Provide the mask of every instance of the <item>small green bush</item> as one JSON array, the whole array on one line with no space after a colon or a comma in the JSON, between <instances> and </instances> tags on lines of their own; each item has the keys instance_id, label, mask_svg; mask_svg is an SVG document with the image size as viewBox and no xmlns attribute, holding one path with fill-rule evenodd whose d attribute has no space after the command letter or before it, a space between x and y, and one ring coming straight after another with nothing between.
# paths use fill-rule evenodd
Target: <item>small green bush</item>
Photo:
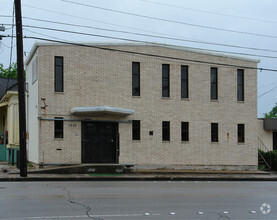
<instances>
[{"instance_id":1,"label":"small green bush","mask_svg":"<svg viewBox=\"0 0 277 220\"><path fill-rule=\"evenodd\" d=\"M271 156L271 170L276 171L277 171L277 150L275 150L267 152L263 152L263 151L259 149L259 151L264 158L268 161L270 161L270 154Z\"/></svg>"}]
</instances>

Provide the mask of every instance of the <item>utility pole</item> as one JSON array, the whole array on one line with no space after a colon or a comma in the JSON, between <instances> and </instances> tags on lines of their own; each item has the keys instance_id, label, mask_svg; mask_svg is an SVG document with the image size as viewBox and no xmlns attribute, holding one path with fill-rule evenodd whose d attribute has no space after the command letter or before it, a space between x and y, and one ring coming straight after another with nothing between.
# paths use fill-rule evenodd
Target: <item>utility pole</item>
<instances>
[{"instance_id":1,"label":"utility pole","mask_svg":"<svg viewBox=\"0 0 277 220\"><path fill-rule=\"evenodd\" d=\"M15 0L14 2L15 6L16 26L17 51L17 62L18 84L18 89L19 111L19 119L20 151L20 176L23 177L27 177L27 166L26 145L26 123L25 102L25 86L24 71L23 50L23 46L22 25L21 4L21 0Z\"/></svg>"}]
</instances>

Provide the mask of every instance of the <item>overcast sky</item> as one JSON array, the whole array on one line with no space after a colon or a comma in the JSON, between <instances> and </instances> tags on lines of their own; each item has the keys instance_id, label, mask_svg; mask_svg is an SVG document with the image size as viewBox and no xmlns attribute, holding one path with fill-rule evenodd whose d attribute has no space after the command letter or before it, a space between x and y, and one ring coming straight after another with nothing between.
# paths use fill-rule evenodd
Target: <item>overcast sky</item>
<instances>
[{"instance_id":1,"label":"overcast sky","mask_svg":"<svg viewBox=\"0 0 277 220\"><path fill-rule=\"evenodd\" d=\"M261 60L257 67L277 70L277 0L271 0L154 0L38 0L21 0L23 20L23 36L57 39L64 41L101 42L125 42L118 40L101 37L73 34L41 29L27 26L32 26L87 33L90 34L135 40L200 48L255 55L250 57ZM277 72L264 71L258 71L258 117L262 117L264 113L270 111L277 101ZM5 35L12 35L11 26L12 22L13 6L12 0L0 0L0 24L5 24L7 30L0 34ZM0 61L5 67L9 67L10 57L11 38L4 38L0 43ZM24 51L27 56L36 40L31 39L24 39ZM138 35L114 31L121 31L181 39L183 41ZM12 55L12 62L16 62L16 52L14 47ZM237 47L218 46L214 44L232 45ZM96 28L108 29L113 31L100 30ZM37 21L33 19L40 19L45 21ZM58 24L52 22L60 22L65 24ZM91 27L84 28L79 25Z\"/></svg>"}]
</instances>

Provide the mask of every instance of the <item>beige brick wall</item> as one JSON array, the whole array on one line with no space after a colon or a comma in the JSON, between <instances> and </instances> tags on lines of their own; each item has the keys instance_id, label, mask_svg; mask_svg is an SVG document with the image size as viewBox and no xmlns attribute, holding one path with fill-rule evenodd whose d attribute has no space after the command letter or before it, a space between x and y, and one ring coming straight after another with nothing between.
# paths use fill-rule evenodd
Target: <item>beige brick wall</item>
<instances>
[{"instance_id":1,"label":"beige brick wall","mask_svg":"<svg viewBox=\"0 0 277 220\"><path fill-rule=\"evenodd\" d=\"M39 116L43 118L51 118L61 116L68 119L77 118L83 118L113 120L141 120L141 141L132 141L132 127L130 123L119 123L120 143L120 163L153 164L161 166L166 165L257 165L257 74L256 70L245 69L245 102L237 103L237 68L214 65L209 65L163 58L159 58L74 46L40 46L38 50L39 62L39 105L44 105L40 98L46 98L47 110L39 109ZM64 140L60 141L54 139L54 121L40 121L40 161L42 161L42 151L44 151L44 159L46 163L81 163L81 122L64 122ZM195 60L244 66L257 67L255 62L168 48L149 46L108 46L113 48ZM136 110L133 115L121 118L89 117L78 117L70 114L71 108L79 106L105 106L103 105ZM54 93L54 56L64 56L64 93ZM141 86L141 97L132 97L132 62L140 62ZM181 88L180 75L181 65L189 65L189 99L183 101L180 94ZM170 98L162 98L162 64L170 64ZM218 101L210 101L210 67L218 67ZM181 121L186 121L190 123L190 140L186 143L181 143ZM171 137L170 142L162 142L162 121L170 121ZM211 122L219 123L219 143L211 143L210 136ZM237 144L237 123L245 124L245 144ZM78 127L69 127L69 123L76 123ZM149 130L154 131L154 136L149 136ZM59 147L62 151L56 151Z\"/></svg>"}]
</instances>

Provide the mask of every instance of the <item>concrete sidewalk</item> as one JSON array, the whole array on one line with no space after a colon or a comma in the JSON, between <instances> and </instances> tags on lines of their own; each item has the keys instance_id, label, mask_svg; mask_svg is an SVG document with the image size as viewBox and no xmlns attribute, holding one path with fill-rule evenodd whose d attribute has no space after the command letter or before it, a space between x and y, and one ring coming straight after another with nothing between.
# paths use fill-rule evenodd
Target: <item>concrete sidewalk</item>
<instances>
[{"instance_id":1,"label":"concrete sidewalk","mask_svg":"<svg viewBox=\"0 0 277 220\"><path fill-rule=\"evenodd\" d=\"M37 170L33 168L28 170L28 177L20 177L19 171L16 167L1 163L0 166L0 181L157 181L161 180L168 181L277 181L277 172L253 171L234 171L236 170L228 171L229 170L222 171L200 170L170 170L166 169L158 170L137 170L131 174L98 174L94 173L86 174L59 174L43 173L40 168L40 173L36 173Z\"/></svg>"}]
</instances>

